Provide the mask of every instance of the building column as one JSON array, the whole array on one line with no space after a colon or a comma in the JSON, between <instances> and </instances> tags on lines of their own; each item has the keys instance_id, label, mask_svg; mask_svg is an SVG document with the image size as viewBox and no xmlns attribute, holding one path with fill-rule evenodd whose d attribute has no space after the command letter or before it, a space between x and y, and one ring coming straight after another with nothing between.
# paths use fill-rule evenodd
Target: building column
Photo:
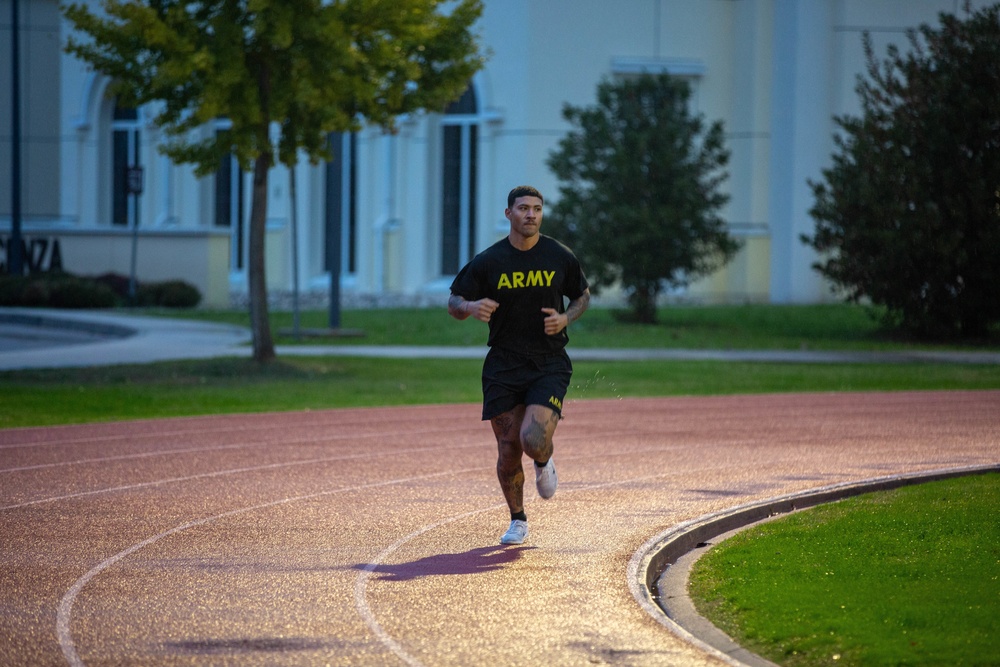
<instances>
[{"instance_id":1,"label":"building column","mask_svg":"<svg viewBox=\"0 0 1000 667\"><path fill-rule=\"evenodd\" d=\"M829 163L833 148L833 63L836 58L834 32L834 0L775 0L773 41L774 47L772 88L769 217L771 232L771 301L775 303L809 303L831 298L826 284L812 268L817 254L800 240L800 234L813 234L814 222L808 212L815 201L807 179L818 180L821 176L821 169Z\"/></svg>"}]
</instances>

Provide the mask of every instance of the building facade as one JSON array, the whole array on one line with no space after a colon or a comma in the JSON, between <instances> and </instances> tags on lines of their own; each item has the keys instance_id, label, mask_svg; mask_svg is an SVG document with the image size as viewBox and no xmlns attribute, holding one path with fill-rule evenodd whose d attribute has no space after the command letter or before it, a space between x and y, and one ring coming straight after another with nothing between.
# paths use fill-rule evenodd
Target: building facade
<instances>
[{"instance_id":1,"label":"building facade","mask_svg":"<svg viewBox=\"0 0 1000 667\"><path fill-rule=\"evenodd\" d=\"M592 105L598 81L645 72L665 72L685 78L692 86L692 110L724 123L731 158L726 186L731 198L722 215L745 247L727 267L673 296L699 302L811 303L833 299L829 287L811 267L817 257L799 237L812 232L810 179L818 179L834 149L835 115L859 111L854 82L865 66L861 34L869 32L879 55L891 43L906 46L905 30L926 22L936 26L939 12L960 13L962 0L487 0L477 29L489 58L463 96L442 113L421 113L401 119L397 133L389 135L376 128L330 138L334 162L272 170L267 218L267 274L270 293L278 299L296 288L308 299L320 304L330 294L331 268L340 265L338 284L343 304L443 304L452 277L468 259L506 233L505 199L510 187L527 182L554 196L558 185L545 160L569 127L560 114L564 104ZM224 307L245 301L250 176L231 160L222 162L214 176L196 178L190 166L173 164L156 150L162 138L150 120L153 108L123 109L108 93L109 80L62 51L70 26L60 15L57 0L20 0L22 231L29 266L39 271L56 265L79 275L129 274L133 253L140 282L182 278L201 289L206 306ZM11 228L11 108L5 91L0 110L0 240L7 244ZM8 64L11 45L11 0L0 1L0 62ZM11 69L0 65L0 90L11 91ZM200 132L226 132L224 120Z\"/></svg>"}]
</instances>

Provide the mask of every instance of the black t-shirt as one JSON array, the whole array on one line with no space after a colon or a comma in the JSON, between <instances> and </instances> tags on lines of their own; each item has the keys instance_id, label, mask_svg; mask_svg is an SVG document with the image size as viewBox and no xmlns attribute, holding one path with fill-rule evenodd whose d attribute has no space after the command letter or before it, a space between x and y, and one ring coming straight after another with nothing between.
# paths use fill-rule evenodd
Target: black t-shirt
<instances>
[{"instance_id":1,"label":"black t-shirt","mask_svg":"<svg viewBox=\"0 0 1000 667\"><path fill-rule=\"evenodd\" d=\"M457 275L451 286L451 292L470 301L488 297L500 304L490 319L488 345L528 355L546 354L563 349L568 341L566 329L551 337L545 334L543 321L546 316L541 310L544 306L564 313L564 297L574 300L580 297L589 286L578 260L569 248L552 238L540 234L538 241L530 250L522 251L514 247L505 237L473 258Z\"/></svg>"}]
</instances>

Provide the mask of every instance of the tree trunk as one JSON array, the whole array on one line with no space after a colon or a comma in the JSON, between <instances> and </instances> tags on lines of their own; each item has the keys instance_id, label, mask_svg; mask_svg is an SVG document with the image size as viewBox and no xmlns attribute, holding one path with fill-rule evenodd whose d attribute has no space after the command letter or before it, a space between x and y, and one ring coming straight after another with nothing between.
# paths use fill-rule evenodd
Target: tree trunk
<instances>
[{"instance_id":1,"label":"tree trunk","mask_svg":"<svg viewBox=\"0 0 1000 667\"><path fill-rule=\"evenodd\" d=\"M254 166L252 202L250 220L248 269L251 324L254 360L262 364L272 360L276 357L270 329L265 268L265 244L268 176L270 167L270 154L264 153L256 159Z\"/></svg>"},{"instance_id":2,"label":"tree trunk","mask_svg":"<svg viewBox=\"0 0 1000 667\"><path fill-rule=\"evenodd\" d=\"M961 337L968 340L984 340L989 338L989 320L985 313L988 312L986 309L970 308L968 304L964 304L960 312L960 319Z\"/></svg>"},{"instance_id":3,"label":"tree trunk","mask_svg":"<svg viewBox=\"0 0 1000 667\"><path fill-rule=\"evenodd\" d=\"M628 299L632 308L633 318L638 322L648 324L654 324L657 320L657 315L656 308L659 289L655 282L651 283L642 280L629 295Z\"/></svg>"}]
</instances>

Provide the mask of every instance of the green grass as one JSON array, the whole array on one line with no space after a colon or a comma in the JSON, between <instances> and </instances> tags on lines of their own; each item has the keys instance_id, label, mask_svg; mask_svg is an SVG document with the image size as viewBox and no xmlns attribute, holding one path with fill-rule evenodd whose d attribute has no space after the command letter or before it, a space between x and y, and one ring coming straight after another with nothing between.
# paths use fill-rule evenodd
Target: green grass
<instances>
[{"instance_id":1,"label":"green grass","mask_svg":"<svg viewBox=\"0 0 1000 667\"><path fill-rule=\"evenodd\" d=\"M480 362L470 361L367 359L289 358L262 366L241 357L94 368L0 372L0 428L212 414L318 409L380 405L398 405L473 401L478 395Z\"/></svg>"},{"instance_id":2,"label":"green grass","mask_svg":"<svg viewBox=\"0 0 1000 667\"><path fill-rule=\"evenodd\" d=\"M207 414L480 401L480 360L410 360L295 357L289 355L263 366L239 358L99 368L0 372L0 428ZM658 362L578 362L568 399L820 391L872 391L1000 388L1000 367L987 365L908 364L790 364L701 361L662 361ZM619 322L608 309L593 309L571 328L572 347L653 347L790 349L914 349L912 345L887 339L862 307L833 305L825 306L743 306L663 308L659 325L638 325ZM481 345L485 343L486 325L472 321L455 322L442 309L344 310L341 326L365 330L364 338L310 339L311 343L411 345ZM138 312L248 325L245 311L140 311ZM301 328L323 328L327 315L321 311L304 311L301 318ZM292 327L292 313L282 312L272 314L273 331Z\"/></svg>"},{"instance_id":3,"label":"green grass","mask_svg":"<svg viewBox=\"0 0 1000 667\"><path fill-rule=\"evenodd\" d=\"M1000 655L1000 474L984 474L918 485L887 492L868 494L812 509L748 529L713 548L694 565L689 590L700 612L750 650L788 667L810 667L818 665L997 665Z\"/></svg>"},{"instance_id":4,"label":"green grass","mask_svg":"<svg viewBox=\"0 0 1000 667\"><path fill-rule=\"evenodd\" d=\"M570 328L571 346L582 348L776 349L853 350L970 349L970 345L918 344L895 338L881 328L864 307L845 303L801 306L759 305L715 306L679 306L660 308L658 324L648 325L621 322L610 308L592 308ZM364 337L328 339L338 345L485 345L486 326L472 320L460 322L450 319L443 307L435 308L342 310L340 327L364 331ZM154 310L137 312L174 317L182 317L249 326L249 318L246 312L200 310L180 311ZM271 312L271 324L275 340L282 344L295 343L292 336L279 333L292 328L294 316L289 312ZM325 311L312 310L300 314L300 329L327 329L328 315ZM976 349L1000 350L999 332L991 341L979 344ZM299 342L315 344L325 339L303 338Z\"/></svg>"},{"instance_id":5,"label":"green grass","mask_svg":"<svg viewBox=\"0 0 1000 667\"><path fill-rule=\"evenodd\" d=\"M93 368L0 372L0 428L211 414L481 401L480 360L413 360L287 356L263 366L243 358L186 361ZM995 366L933 364L782 364L707 361L660 361L652 362L577 362L568 400L578 399L721 394L830 391L875 391L949 389L1000 389L1000 369Z\"/></svg>"}]
</instances>

